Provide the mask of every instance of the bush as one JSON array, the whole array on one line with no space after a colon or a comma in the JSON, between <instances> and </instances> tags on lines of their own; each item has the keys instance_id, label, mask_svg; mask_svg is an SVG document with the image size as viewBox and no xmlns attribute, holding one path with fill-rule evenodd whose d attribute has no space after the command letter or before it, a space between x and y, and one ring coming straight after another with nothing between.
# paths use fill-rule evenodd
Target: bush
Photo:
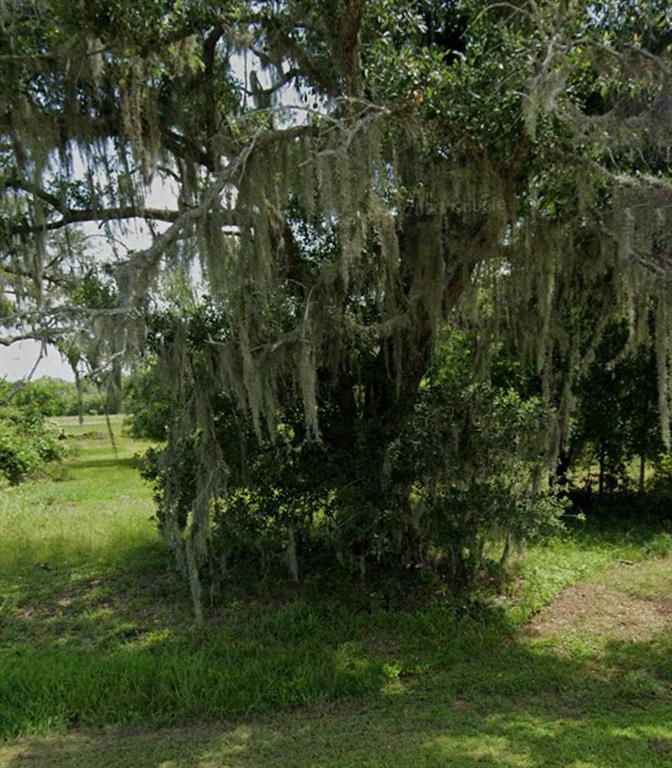
<instances>
[{"instance_id":1,"label":"bush","mask_svg":"<svg viewBox=\"0 0 672 768\"><path fill-rule=\"evenodd\" d=\"M446 340L423 384L413 417L396 447L390 471L399 478L406 474L412 491L409 498L417 538L427 552L434 552L453 581L469 584L484 571L492 559L494 545L500 544L500 562L505 562L510 548L558 529L566 505L544 481L544 434L548 426L550 414L539 398L524 399L513 389L498 388L487 382L475 382L471 379L466 340L454 335Z\"/></svg>"},{"instance_id":2,"label":"bush","mask_svg":"<svg viewBox=\"0 0 672 768\"><path fill-rule=\"evenodd\" d=\"M668 532L659 532L650 540L646 546L646 552L649 556L660 557L666 557L672 553L672 534Z\"/></svg>"},{"instance_id":3,"label":"bush","mask_svg":"<svg viewBox=\"0 0 672 768\"><path fill-rule=\"evenodd\" d=\"M49 464L60 460L64 453L64 443L59 434L48 426L43 418L31 410L21 410L17 408L2 408L0 412L0 476L11 484L16 484L30 476L34 476L44 470Z\"/></svg>"},{"instance_id":4,"label":"bush","mask_svg":"<svg viewBox=\"0 0 672 768\"><path fill-rule=\"evenodd\" d=\"M669 502L672 508L672 453L668 453L660 455L654 465L654 473L647 485L647 491L652 496Z\"/></svg>"},{"instance_id":5,"label":"bush","mask_svg":"<svg viewBox=\"0 0 672 768\"><path fill-rule=\"evenodd\" d=\"M170 420L171 406L170 390L165 381L162 381L156 366L153 362L148 364L145 368L134 371L127 382L124 397L124 410L130 416L127 428L130 435L136 438L162 441L166 439L166 432Z\"/></svg>"},{"instance_id":6,"label":"bush","mask_svg":"<svg viewBox=\"0 0 672 768\"><path fill-rule=\"evenodd\" d=\"M201 575L210 579L216 570L255 569L260 576L283 571L295 580L320 568L337 566L362 578L369 574L441 574L453 586L466 590L504 561L510 547L556 529L565 506L547 486L542 447L550 415L537 398L523 398L514 391L488 383L474 383L471 377L471 344L454 332L441 347L412 405L392 440L374 416L361 419L348 440L337 440L341 411L331 405L329 388L321 389L322 428L327 437L320 443L306 439L301 403L278 412L277 440L257 436L231 400L220 394L212 404L215 417L190 433L172 437L164 449L151 451L146 460L144 475L154 483L159 520L184 565L189 544L184 534L205 480L209 484L217 466L227 465L226 493L211 496L209 513L208 564ZM165 424L167 403L160 395L140 398L137 424ZM198 401L187 381L184 409ZM194 376L203 378L194 354Z\"/></svg>"},{"instance_id":7,"label":"bush","mask_svg":"<svg viewBox=\"0 0 672 768\"><path fill-rule=\"evenodd\" d=\"M73 385L63 380L44 377L39 379L28 381L21 384L13 400L13 404L24 412L37 414L47 417L65 415L72 396Z\"/></svg>"}]
</instances>

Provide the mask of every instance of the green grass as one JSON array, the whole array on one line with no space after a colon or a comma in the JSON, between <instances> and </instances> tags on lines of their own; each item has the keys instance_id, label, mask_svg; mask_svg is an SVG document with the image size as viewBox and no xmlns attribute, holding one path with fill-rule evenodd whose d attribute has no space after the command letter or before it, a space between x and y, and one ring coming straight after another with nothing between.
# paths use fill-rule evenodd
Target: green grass
<instances>
[{"instance_id":1,"label":"green grass","mask_svg":"<svg viewBox=\"0 0 672 768\"><path fill-rule=\"evenodd\" d=\"M36 482L1 492L0 507L0 736L14 740L0 747L0 766L182 767L191 766L571 766L578 768L669 765L672 758L672 636L668 630L626 640L610 634L609 616L595 626L577 623L568 637L530 634L524 623L568 583L608 584L614 601L663 600L672 587L670 561L652 557L665 552L666 533L643 527L577 530L528 551L515 564L516 577L505 594L460 616L442 600L386 611L371 598L348 602L308 590L243 599L235 594L215 596L217 607L209 624L199 631L191 623L187 596L155 531L150 494L133 467L132 457L140 447L117 433L117 455L111 449L103 419L80 428L69 421L64 425L74 449L65 480Z\"/></svg>"},{"instance_id":2,"label":"green grass","mask_svg":"<svg viewBox=\"0 0 672 768\"><path fill-rule=\"evenodd\" d=\"M90 417L82 428L78 426L76 419L65 417L51 420L69 437L68 442L70 457L62 478L25 484L2 491L0 498L0 517L2 528L0 543L0 577L3 581L33 578L31 568L40 563L61 573L73 568L98 564L103 568L120 564L128 557L148 549L159 551L160 545L155 526L150 520L153 510L150 493L134 468L134 455L145 447L120 436L121 417L111 417L116 435L116 454L111 448L104 417Z\"/></svg>"}]
</instances>

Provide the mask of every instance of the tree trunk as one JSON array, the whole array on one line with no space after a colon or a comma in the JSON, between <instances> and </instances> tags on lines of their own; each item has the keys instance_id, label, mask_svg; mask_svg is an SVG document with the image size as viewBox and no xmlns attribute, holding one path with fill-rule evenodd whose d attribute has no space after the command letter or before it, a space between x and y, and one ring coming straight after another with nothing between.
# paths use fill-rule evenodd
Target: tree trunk
<instances>
[{"instance_id":1,"label":"tree trunk","mask_svg":"<svg viewBox=\"0 0 672 768\"><path fill-rule=\"evenodd\" d=\"M290 523L288 526L288 535L287 560L288 568L291 580L295 583L299 583L299 574L297 553L295 531L294 524Z\"/></svg>"},{"instance_id":2,"label":"tree trunk","mask_svg":"<svg viewBox=\"0 0 672 768\"><path fill-rule=\"evenodd\" d=\"M120 362L116 361L112 364L112 368L108 375L105 400L106 400L106 410L108 414L117 414L121 412L122 404L122 367Z\"/></svg>"},{"instance_id":3,"label":"tree trunk","mask_svg":"<svg viewBox=\"0 0 672 768\"><path fill-rule=\"evenodd\" d=\"M565 450L561 450L559 454L558 461L554 472L550 476L549 481L552 486L566 487L568 484L568 475L572 462L572 457L569 451Z\"/></svg>"},{"instance_id":4,"label":"tree trunk","mask_svg":"<svg viewBox=\"0 0 672 768\"><path fill-rule=\"evenodd\" d=\"M600 453L599 462L599 470L598 489L598 493L599 497L602 497L604 492L605 472L605 462L604 455Z\"/></svg>"},{"instance_id":5,"label":"tree trunk","mask_svg":"<svg viewBox=\"0 0 672 768\"><path fill-rule=\"evenodd\" d=\"M506 535L504 547L501 555L499 563L500 567L504 567L507 564L510 552L511 543L509 534Z\"/></svg>"},{"instance_id":6,"label":"tree trunk","mask_svg":"<svg viewBox=\"0 0 672 768\"><path fill-rule=\"evenodd\" d=\"M644 453L640 454L639 475L639 485L638 489L640 494L643 494L645 489L645 480L646 462L646 458Z\"/></svg>"},{"instance_id":7,"label":"tree trunk","mask_svg":"<svg viewBox=\"0 0 672 768\"><path fill-rule=\"evenodd\" d=\"M197 626L202 626L203 622L202 587L194 548L193 535L186 541L186 563L195 622Z\"/></svg>"},{"instance_id":8,"label":"tree trunk","mask_svg":"<svg viewBox=\"0 0 672 768\"><path fill-rule=\"evenodd\" d=\"M73 371L75 379L75 383L77 400L77 406L78 422L80 426L82 425L84 420L83 405L83 395L81 378L78 370L76 366L73 366Z\"/></svg>"}]
</instances>

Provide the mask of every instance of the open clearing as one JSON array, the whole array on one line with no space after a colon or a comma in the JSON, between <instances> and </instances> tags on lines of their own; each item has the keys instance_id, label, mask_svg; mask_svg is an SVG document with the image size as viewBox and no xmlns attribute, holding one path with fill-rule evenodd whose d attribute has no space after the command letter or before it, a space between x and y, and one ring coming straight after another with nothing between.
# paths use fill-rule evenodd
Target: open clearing
<instances>
[{"instance_id":1,"label":"open clearing","mask_svg":"<svg viewBox=\"0 0 672 768\"><path fill-rule=\"evenodd\" d=\"M672 756L672 559L649 556L656 530L578 530L528 552L517 565L518 578L508 594L468 616L459 617L440 601L414 609L376 607L375 598L347 607L335 595L262 595L253 600L217 595L222 606L203 632L191 627L187 598L154 529L150 494L133 467L133 455L140 447L117 433L118 453L112 452L103 425L68 426L78 453L71 459L67 480L41 481L3 492L0 501L0 708L1 768L79 766L89 768L245 768L249 766L397 767L568 766L575 768L670 766Z\"/></svg>"}]
</instances>

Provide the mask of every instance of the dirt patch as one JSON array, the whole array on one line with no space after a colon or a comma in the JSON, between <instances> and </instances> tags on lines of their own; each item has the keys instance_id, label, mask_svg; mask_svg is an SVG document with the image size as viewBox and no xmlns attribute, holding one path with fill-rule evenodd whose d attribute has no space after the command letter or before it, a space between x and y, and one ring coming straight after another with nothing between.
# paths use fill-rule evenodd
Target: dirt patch
<instances>
[{"instance_id":1,"label":"dirt patch","mask_svg":"<svg viewBox=\"0 0 672 768\"><path fill-rule=\"evenodd\" d=\"M541 638L602 637L612 640L631 641L645 641L672 629L672 592L665 593L659 588L672 577L672 558L664 561L638 563L633 565L621 565L608 569L596 579L571 585L560 592L556 598L529 622L524 635ZM653 589L646 588L652 576L660 573L660 578Z\"/></svg>"}]
</instances>

